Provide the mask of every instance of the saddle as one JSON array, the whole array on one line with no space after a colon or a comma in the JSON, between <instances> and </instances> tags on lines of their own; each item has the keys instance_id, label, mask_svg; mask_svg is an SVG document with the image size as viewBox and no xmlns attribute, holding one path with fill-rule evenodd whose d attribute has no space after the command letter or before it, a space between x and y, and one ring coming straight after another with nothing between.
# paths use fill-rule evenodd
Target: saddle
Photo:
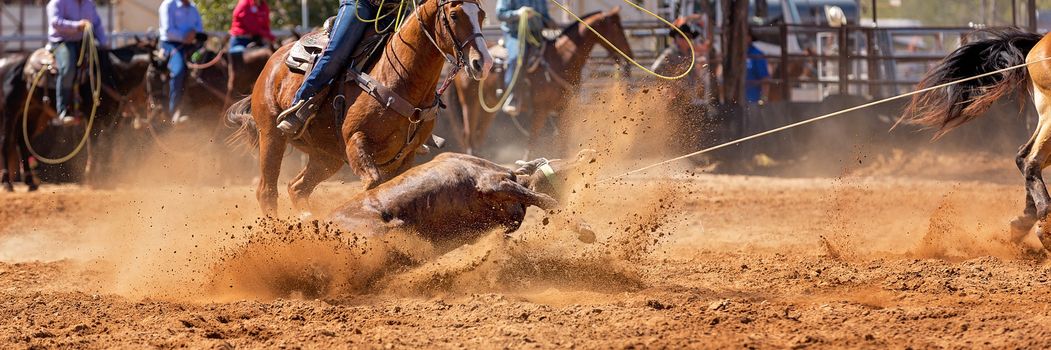
<instances>
[{"instance_id":1,"label":"saddle","mask_svg":"<svg viewBox=\"0 0 1051 350\"><path fill-rule=\"evenodd\" d=\"M294 43L285 60L286 65L292 72L300 74L308 74L329 44L331 31L336 17L331 17L325 21L321 30L306 34ZM351 56L351 67L361 71L371 64L376 55L387 41L389 34L376 34L369 31L357 46Z\"/></svg>"}]
</instances>

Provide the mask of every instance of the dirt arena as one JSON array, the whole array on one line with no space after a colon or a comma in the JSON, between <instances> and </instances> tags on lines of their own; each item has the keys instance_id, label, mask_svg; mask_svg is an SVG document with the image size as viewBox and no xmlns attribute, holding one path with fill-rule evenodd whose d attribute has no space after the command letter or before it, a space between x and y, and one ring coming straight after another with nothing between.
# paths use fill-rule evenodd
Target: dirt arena
<instances>
[{"instance_id":1,"label":"dirt arena","mask_svg":"<svg viewBox=\"0 0 1051 350\"><path fill-rule=\"evenodd\" d=\"M602 184L586 181L569 184L565 209L544 213L533 208L522 229L506 239L498 232L447 252L399 235L370 240L297 220L259 223L253 187L157 183L152 176L135 175L148 184L98 191L75 185L47 185L39 193L0 194L0 341L8 348L55 347L330 348L509 347L610 348L841 347L864 348L1051 348L1051 268L1040 251L1005 243L1008 221L1022 209L1023 190L1009 157L894 150L843 162L841 176L799 178L714 175L687 163ZM614 128L580 128L634 136L587 135L571 129L568 137L583 147L602 145L600 163L626 170L665 156L653 153L644 161L613 151L644 145L653 124L623 123ZM325 182L314 196L322 213L361 189L357 183ZM585 245L563 227L568 218L582 218L594 228L599 242ZM645 106L620 101L610 115L644 115ZM166 173L185 167L163 166Z\"/></svg>"}]
</instances>

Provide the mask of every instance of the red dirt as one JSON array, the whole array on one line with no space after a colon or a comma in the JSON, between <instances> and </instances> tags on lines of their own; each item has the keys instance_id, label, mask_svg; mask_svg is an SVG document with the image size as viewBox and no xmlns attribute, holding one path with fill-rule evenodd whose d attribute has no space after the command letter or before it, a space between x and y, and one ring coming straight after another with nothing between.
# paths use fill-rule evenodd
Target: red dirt
<instances>
[{"instance_id":1,"label":"red dirt","mask_svg":"<svg viewBox=\"0 0 1051 350\"><path fill-rule=\"evenodd\" d=\"M1021 209L1022 188L977 182L958 183L896 178L790 179L703 175L687 178L639 177L591 201L585 217L595 226L602 244L589 246L578 243L534 213L515 238L503 245L496 235L411 268L387 269L366 258L339 254L353 250L347 240L295 228L260 228L250 219L256 209L250 188L234 188L95 191L74 187L45 187L41 193L5 195L0 227L0 340L8 347L378 347L923 347L1008 347L1045 348L1051 346L1051 269L1037 257L997 240L1006 236L1006 222ZM338 198L358 186L324 185L315 198ZM346 278L367 268L386 270L386 276L368 281ZM232 293L216 286L230 281L230 271L238 283L257 283ZM246 264L244 257L254 249L273 260ZM308 244L286 244L290 235Z\"/></svg>"}]
</instances>

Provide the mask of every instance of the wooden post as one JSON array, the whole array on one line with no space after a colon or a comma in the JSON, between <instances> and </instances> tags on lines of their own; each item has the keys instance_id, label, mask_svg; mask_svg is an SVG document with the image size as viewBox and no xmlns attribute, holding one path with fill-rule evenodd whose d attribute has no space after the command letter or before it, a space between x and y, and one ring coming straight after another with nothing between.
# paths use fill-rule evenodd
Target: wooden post
<instances>
[{"instance_id":1,"label":"wooden post","mask_svg":"<svg viewBox=\"0 0 1051 350\"><path fill-rule=\"evenodd\" d=\"M723 69L724 103L742 106L746 103L745 94L745 86L747 51L746 37L748 33L748 24L747 20L749 0L733 0L731 6L728 20L723 28L727 28L724 40L727 48L724 52Z\"/></svg>"},{"instance_id":2,"label":"wooden post","mask_svg":"<svg viewBox=\"0 0 1051 350\"><path fill-rule=\"evenodd\" d=\"M49 23L46 7L46 0L38 0L37 3L40 6L41 10L42 21L41 26L42 31L41 33L45 36L42 42L41 47L47 46L49 40L47 36L48 31Z\"/></svg>"},{"instance_id":3,"label":"wooden post","mask_svg":"<svg viewBox=\"0 0 1051 350\"><path fill-rule=\"evenodd\" d=\"M1036 0L1028 0L1027 11L1028 9L1028 19L1029 31L1035 33L1037 32L1037 11Z\"/></svg>"},{"instance_id":4,"label":"wooden post","mask_svg":"<svg viewBox=\"0 0 1051 350\"><path fill-rule=\"evenodd\" d=\"M718 85L718 79L716 67L717 57L717 51L715 47L709 47L706 61L708 65L707 71L709 84L704 88L712 90L705 91L709 101L708 102L714 104L719 101L720 97L718 91L712 91L714 86ZM715 12L712 7L710 1L706 0L701 0L702 13L708 14L705 23L705 36L706 43L710 45L715 42L715 24L718 19L714 16Z\"/></svg>"},{"instance_id":5,"label":"wooden post","mask_svg":"<svg viewBox=\"0 0 1051 350\"><path fill-rule=\"evenodd\" d=\"M881 77L880 64L879 66L880 60L876 58L879 53L876 41L876 28L864 28L866 34L867 60L867 68L868 74L867 79L871 82L879 81ZM882 94L881 84L871 83L869 85L869 95L874 98L879 98Z\"/></svg>"},{"instance_id":6,"label":"wooden post","mask_svg":"<svg viewBox=\"0 0 1051 350\"><path fill-rule=\"evenodd\" d=\"M1011 16L1012 26L1016 27L1018 26L1017 17L1017 0L1011 0Z\"/></svg>"},{"instance_id":7,"label":"wooden post","mask_svg":"<svg viewBox=\"0 0 1051 350\"><path fill-rule=\"evenodd\" d=\"M790 64L789 59L788 43L789 37L787 24L782 22L779 26L780 32L780 57L779 70L781 83L781 91L782 97L785 102L791 102L791 90L792 86L791 77L789 73L789 68Z\"/></svg>"},{"instance_id":8,"label":"wooden post","mask_svg":"<svg viewBox=\"0 0 1051 350\"><path fill-rule=\"evenodd\" d=\"M850 70L850 65L851 61L849 55L850 50L849 49L847 25L839 28L839 88L840 94L845 95L849 94L848 77Z\"/></svg>"}]
</instances>

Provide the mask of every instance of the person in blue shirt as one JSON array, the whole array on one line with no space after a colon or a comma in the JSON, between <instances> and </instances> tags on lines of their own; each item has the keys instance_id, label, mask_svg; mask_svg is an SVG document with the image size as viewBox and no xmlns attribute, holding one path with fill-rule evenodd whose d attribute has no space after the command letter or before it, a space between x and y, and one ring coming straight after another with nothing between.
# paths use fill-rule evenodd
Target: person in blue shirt
<instances>
[{"instance_id":1,"label":"person in blue shirt","mask_svg":"<svg viewBox=\"0 0 1051 350\"><path fill-rule=\"evenodd\" d=\"M48 41L54 51L57 74L58 87L56 93L56 105L57 117L51 122L56 125L68 125L75 122L74 112L70 110L71 101L73 97L73 86L77 70L76 63L80 56L83 34L87 27L92 27L94 38L100 47L105 47L107 43L106 33L93 0L49 0L46 9L48 17ZM109 61L103 60L101 64Z\"/></svg>"},{"instance_id":2,"label":"person in blue shirt","mask_svg":"<svg viewBox=\"0 0 1051 350\"><path fill-rule=\"evenodd\" d=\"M371 23L366 21L376 20L379 12L378 1L362 0L340 0L340 5L335 21L331 26L329 44L297 92L290 107L278 115L278 127L285 135L295 137L299 135L303 127L319 108L320 102L313 99L338 75L346 69L351 56ZM389 23L397 16L391 15L381 18L379 28L387 28ZM399 1L387 1L385 5L395 4L395 6L386 8L395 8Z\"/></svg>"},{"instance_id":3,"label":"person in blue shirt","mask_svg":"<svg viewBox=\"0 0 1051 350\"><path fill-rule=\"evenodd\" d=\"M754 45L754 33L749 29L747 37L747 43L746 74L745 87L746 99L749 104L760 105L764 103L768 95L769 86L768 81L770 77L769 69L767 60L764 56L765 54Z\"/></svg>"},{"instance_id":4,"label":"person in blue shirt","mask_svg":"<svg viewBox=\"0 0 1051 350\"><path fill-rule=\"evenodd\" d=\"M539 34L543 28L552 28L557 26L550 16L547 5L547 0L498 0L496 8L497 18L501 23L500 27L503 32L503 39L504 45L507 50L507 68L504 75L504 83L505 89L513 89L511 85L518 57L523 54L527 59L536 48L527 41L526 52L518 52L520 44L519 40L525 40L525 38L518 38L518 21L525 16L530 16L529 21L530 32L534 34L541 44L545 40ZM511 114L518 113L517 109L512 101L513 97L509 97L503 110Z\"/></svg>"},{"instance_id":5,"label":"person in blue shirt","mask_svg":"<svg viewBox=\"0 0 1051 350\"><path fill-rule=\"evenodd\" d=\"M203 33L203 24L197 6L190 0L164 0L161 4L159 10L161 47L167 60L167 67L169 71L169 102L166 110L174 123L179 123L185 121L187 117L177 115L183 92L183 87L188 73L186 61L195 49L196 34Z\"/></svg>"}]
</instances>

